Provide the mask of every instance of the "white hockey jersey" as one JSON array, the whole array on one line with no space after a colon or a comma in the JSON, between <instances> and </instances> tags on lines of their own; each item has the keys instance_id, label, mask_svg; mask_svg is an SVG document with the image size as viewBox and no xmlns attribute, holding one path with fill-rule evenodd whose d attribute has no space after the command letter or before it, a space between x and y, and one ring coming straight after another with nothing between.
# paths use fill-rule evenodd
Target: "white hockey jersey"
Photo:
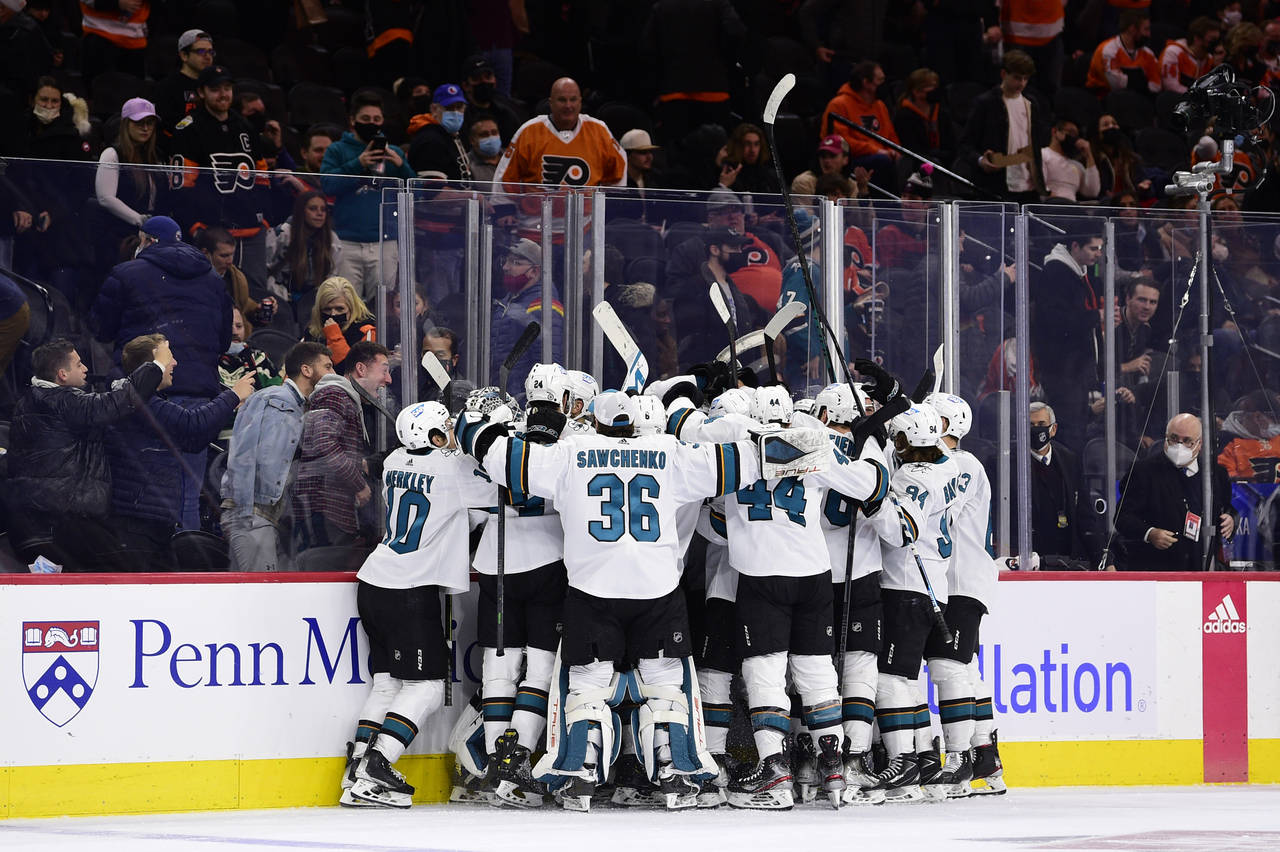
<instances>
[{"instance_id":1,"label":"white hockey jersey","mask_svg":"<svg viewBox=\"0 0 1280 852\"><path fill-rule=\"evenodd\" d=\"M401 448L391 453L384 462L382 486L385 507L384 536L357 573L357 579L382 588L401 589L432 585L441 586L455 593L469 590L469 508L489 506L496 498L496 489L476 468L475 462L460 451L435 449L415 454Z\"/></svg>"},{"instance_id":2,"label":"white hockey jersey","mask_svg":"<svg viewBox=\"0 0 1280 852\"><path fill-rule=\"evenodd\" d=\"M726 524L722 497L705 505L699 517L697 530L707 541L705 556L705 600L718 599L732 602L736 600L737 574L729 563Z\"/></svg>"},{"instance_id":3,"label":"white hockey jersey","mask_svg":"<svg viewBox=\"0 0 1280 852\"><path fill-rule=\"evenodd\" d=\"M960 470L949 456L943 455L935 463L904 463L893 475L890 489L901 508L910 539L916 546L938 601L945 602L948 594L947 571L954 547L951 529L951 509L958 499ZM904 532L899 524L898 531L882 527L882 588L927 593L911 550L903 540ZM892 505L886 505L882 510L892 511Z\"/></svg>"},{"instance_id":4,"label":"white hockey jersey","mask_svg":"<svg viewBox=\"0 0 1280 852\"><path fill-rule=\"evenodd\" d=\"M504 573L511 574L528 572L563 558L563 534L559 517L552 500L530 495L521 506L506 506ZM497 526L496 515L497 485L491 485L491 507L473 561L473 567L477 572L488 575L496 575L497 547Z\"/></svg>"},{"instance_id":5,"label":"white hockey jersey","mask_svg":"<svg viewBox=\"0 0 1280 852\"><path fill-rule=\"evenodd\" d=\"M967 451L957 448L948 453L960 470L957 486L957 506L952 509L951 528L954 545L949 572L950 594L971 597L988 607L993 599L998 576L998 566L991 560L994 556L993 533L991 519L991 488L986 472L977 458Z\"/></svg>"},{"instance_id":6,"label":"white hockey jersey","mask_svg":"<svg viewBox=\"0 0 1280 852\"><path fill-rule=\"evenodd\" d=\"M517 501L528 493L554 500L560 514L564 538L564 555L570 587L606 599L654 599L670 592L678 586L682 554L678 518L679 507L737 489L745 477L758 475L759 465L751 444L685 444L666 434L619 439L596 434L548 445L535 445L515 437L497 439L487 453L483 465L493 479L509 486Z\"/></svg>"},{"instance_id":7,"label":"white hockey jersey","mask_svg":"<svg viewBox=\"0 0 1280 852\"><path fill-rule=\"evenodd\" d=\"M901 530L892 506L882 507L869 518L860 513L854 541L853 580L882 570L882 562L880 541L882 536ZM848 528L852 515L850 498L835 489L828 489L824 497L821 525L829 554L833 583L844 582L849 545ZM858 458L875 462L887 468L885 457L879 444L872 439L867 439L863 444ZM829 429L829 435L835 448L849 457L853 451L853 439L847 435Z\"/></svg>"}]
</instances>

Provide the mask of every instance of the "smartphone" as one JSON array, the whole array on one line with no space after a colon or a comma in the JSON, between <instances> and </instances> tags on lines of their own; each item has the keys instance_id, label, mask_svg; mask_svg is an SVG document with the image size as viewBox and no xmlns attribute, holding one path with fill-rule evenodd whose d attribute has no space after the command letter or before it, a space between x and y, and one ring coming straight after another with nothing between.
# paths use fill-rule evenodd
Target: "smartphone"
<instances>
[{"instance_id":1,"label":"smartphone","mask_svg":"<svg viewBox=\"0 0 1280 852\"><path fill-rule=\"evenodd\" d=\"M738 167L739 163L736 161L727 159L723 161L721 166L722 170L732 170Z\"/></svg>"},{"instance_id":2,"label":"smartphone","mask_svg":"<svg viewBox=\"0 0 1280 852\"><path fill-rule=\"evenodd\" d=\"M378 132L372 139L369 144L370 150L384 151L387 147L388 143L387 137L382 132Z\"/></svg>"}]
</instances>

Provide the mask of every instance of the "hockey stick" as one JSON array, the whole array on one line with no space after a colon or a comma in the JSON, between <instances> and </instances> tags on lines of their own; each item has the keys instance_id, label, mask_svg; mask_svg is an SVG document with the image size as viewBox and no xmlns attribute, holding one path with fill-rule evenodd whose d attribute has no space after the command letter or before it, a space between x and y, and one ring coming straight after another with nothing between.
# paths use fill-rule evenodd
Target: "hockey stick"
<instances>
[{"instance_id":1,"label":"hockey stick","mask_svg":"<svg viewBox=\"0 0 1280 852\"><path fill-rule=\"evenodd\" d=\"M646 383L649 372L648 362L632 336L614 310L609 302L601 302L592 309L592 316L626 366L626 376L621 390L640 393Z\"/></svg>"},{"instance_id":2,"label":"hockey stick","mask_svg":"<svg viewBox=\"0 0 1280 852\"><path fill-rule=\"evenodd\" d=\"M913 557L930 600L935 626L940 631L946 644L951 645L953 637L947 625L921 557L914 541L907 545ZM894 495L890 492L889 499L899 516L900 523L903 523L904 514L898 501Z\"/></svg>"},{"instance_id":3,"label":"hockey stick","mask_svg":"<svg viewBox=\"0 0 1280 852\"><path fill-rule=\"evenodd\" d=\"M775 122L781 103L796 83L795 74L787 73L778 82L768 98L763 113L763 122L770 146L775 153L773 157L793 244L802 275L810 308L817 319L820 332L831 343L820 347L829 374L833 383L842 374L849 386L859 415L865 416L843 348L831 329L813 283L808 260L800 235L788 183L783 172L775 136ZM844 604L836 664L838 684L843 696L844 663L847 652L852 586L852 569L856 531L857 511L852 511L850 516L849 535L842 595ZM837 372L830 353L833 348L840 354L842 373ZM827 262L832 264L836 260L828 257Z\"/></svg>"},{"instance_id":4,"label":"hockey stick","mask_svg":"<svg viewBox=\"0 0 1280 852\"><path fill-rule=\"evenodd\" d=\"M719 316L727 331L729 339L730 359L729 364L732 377L731 387L737 387L739 366L737 357L736 342L737 333L736 325L724 294L724 285L717 281L713 281L709 288L709 294L712 302Z\"/></svg>"},{"instance_id":5,"label":"hockey stick","mask_svg":"<svg viewBox=\"0 0 1280 852\"><path fill-rule=\"evenodd\" d=\"M358 395L385 416L391 424L394 432L396 421L396 416L389 411L379 400L360 385L353 380L349 380L351 385L356 391Z\"/></svg>"},{"instance_id":6,"label":"hockey stick","mask_svg":"<svg viewBox=\"0 0 1280 852\"><path fill-rule=\"evenodd\" d=\"M505 656L504 623L505 593L504 595L506 526L504 488L499 485L498 492L497 516L496 587L496 656ZM511 371L540 334L541 328L539 322L533 321L525 328L511 351L501 364L499 372L499 386L505 393Z\"/></svg>"},{"instance_id":7,"label":"hockey stick","mask_svg":"<svg viewBox=\"0 0 1280 852\"><path fill-rule=\"evenodd\" d=\"M444 706L451 707L453 703L452 696L452 685L455 669L456 639L453 626L453 603L451 594L445 589L445 598L444 613L446 636L446 642L449 656L448 660L444 693Z\"/></svg>"},{"instance_id":8,"label":"hockey stick","mask_svg":"<svg viewBox=\"0 0 1280 852\"><path fill-rule=\"evenodd\" d=\"M727 346L717 354L716 360L727 364L733 351L746 352L764 346L765 334L764 329L757 329L738 337L734 346Z\"/></svg>"},{"instance_id":9,"label":"hockey stick","mask_svg":"<svg viewBox=\"0 0 1280 852\"><path fill-rule=\"evenodd\" d=\"M932 361L934 373L934 379L932 393L938 393L942 385L943 375L944 371L943 346L941 343L935 351L933 355Z\"/></svg>"},{"instance_id":10,"label":"hockey stick","mask_svg":"<svg viewBox=\"0 0 1280 852\"><path fill-rule=\"evenodd\" d=\"M787 326L805 312L805 307L803 303L794 300L783 305L769 321L764 330L764 340L771 383L777 385L782 383L777 371L774 349L774 342Z\"/></svg>"}]
</instances>

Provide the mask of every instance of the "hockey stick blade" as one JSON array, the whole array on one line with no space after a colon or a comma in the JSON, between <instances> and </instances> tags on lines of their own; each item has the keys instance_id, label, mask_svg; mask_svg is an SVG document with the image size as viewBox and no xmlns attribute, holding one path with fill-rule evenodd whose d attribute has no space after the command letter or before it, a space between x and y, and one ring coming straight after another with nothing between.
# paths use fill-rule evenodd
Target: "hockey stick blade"
<instances>
[{"instance_id":1,"label":"hockey stick blade","mask_svg":"<svg viewBox=\"0 0 1280 852\"><path fill-rule=\"evenodd\" d=\"M793 322L806 313L807 308L804 303L793 300L784 305L770 320L764 330L765 339L774 340Z\"/></svg>"},{"instance_id":2,"label":"hockey stick blade","mask_svg":"<svg viewBox=\"0 0 1280 852\"><path fill-rule=\"evenodd\" d=\"M621 390L628 391L633 390L639 393L647 382L649 367L647 360L635 342L631 334L608 302L601 302L592 309L592 316L617 353L626 365L627 373Z\"/></svg>"},{"instance_id":3,"label":"hockey stick blade","mask_svg":"<svg viewBox=\"0 0 1280 852\"><path fill-rule=\"evenodd\" d=\"M932 358L932 362L934 374L933 393L938 393L941 388L943 380L944 363L943 352L943 345L940 344L935 351Z\"/></svg>"},{"instance_id":4,"label":"hockey stick blade","mask_svg":"<svg viewBox=\"0 0 1280 852\"><path fill-rule=\"evenodd\" d=\"M737 338L734 348L735 351L744 353L763 346L765 342L765 330L758 329L747 333ZM730 347L726 346L717 355L715 359L723 363L728 363L731 354Z\"/></svg>"},{"instance_id":5,"label":"hockey stick blade","mask_svg":"<svg viewBox=\"0 0 1280 852\"><path fill-rule=\"evenodd\" d=\"M440 359L431 352L427 352L422 356L421 364L441 392L442 397L446 397L448 387L452 380Z\"/></svg>"},{"instance_id":6,"label":"hockey stick blade","mask_svg":"<svg viewBox=\"0 0 1280 852\"><path fill-rule=\"evenodd\" d=\"M541 325L534 320L526 326L510 352L501 364L499 372L499 387L506 390L511 371L532 345L541 332Z\"/></svg>"},{"instance_id":7,"label":"hockey stick blade","mask_svg":"<svg viewBox=\"0 0 1280 852\"><path fill-rule=\"evenodd\" d=\"M715 308L726 328L728 334L730 354L729 363L730 372L734 377L733 386L737 387L737 378L740 367L738 360L736 342L737 332L730 308L725 298L725 288L719 281L713 281L709 287L709 294Z\"/></svg>"},{"instance_id":8,"label":"hockey stick blade","mask_svg":"<svg viewBox=\"0 0 1280 852\"><path fill-rule=\"evenodd\" d=\"M766 102L763 112L764 124L773 125L782 102L796 84L795 74L787 73L778 81Z\"/></svg>"}]
</instances>

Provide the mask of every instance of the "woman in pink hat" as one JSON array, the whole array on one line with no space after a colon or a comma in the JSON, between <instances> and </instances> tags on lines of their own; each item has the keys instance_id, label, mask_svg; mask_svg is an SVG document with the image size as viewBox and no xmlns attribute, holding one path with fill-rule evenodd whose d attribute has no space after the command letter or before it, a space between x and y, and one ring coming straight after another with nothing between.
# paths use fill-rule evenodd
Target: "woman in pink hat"
<instances>
[{"instance_id":1,"label":"woman in pink hat","mask_svg":"<svg viewBox=\"0 0 1280 852\"><path fill-rule=\"evenodd\" d=\"M116 142L102 151L95 179L95 194L100 209L105 215L101 216L100 261L109 266L127 258L121 256L122 244L137 233L147 217L163 212L162 203L168 180L162 169L163 160L157 148L159 134L156 110L151 102L142 98L133 98L123 104Z\"/></svg>"}]
</instances>

